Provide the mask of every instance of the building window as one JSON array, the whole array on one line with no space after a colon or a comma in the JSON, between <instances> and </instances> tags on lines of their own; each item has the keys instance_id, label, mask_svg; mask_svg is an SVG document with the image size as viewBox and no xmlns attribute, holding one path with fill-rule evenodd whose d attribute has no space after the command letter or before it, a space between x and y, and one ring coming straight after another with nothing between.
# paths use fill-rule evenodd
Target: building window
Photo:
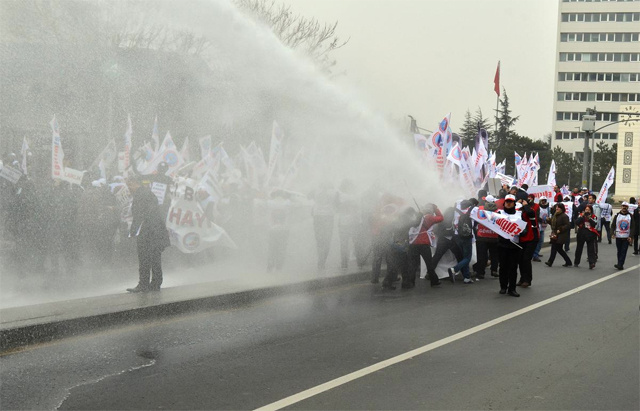
<instances>
[{"instance_id":1,"label":"building window","mask_svg":"<svg viewBox=\"0 0 640 411\"><path fill-rule=\"evenodd\" d=\"M560 42L639 42L639 33L561 33L560 38Z\"/></svg>"},{"instance_id":2,"label":"building window","mask_svg":"<svg viewBox=\"0 0 640 411\"><path fill-rule=\"evenodd\" d=\"M562 13L561 18L562 22L608 22L631 22L640 21L640 13Z\"/></svg>"}]
</instances>

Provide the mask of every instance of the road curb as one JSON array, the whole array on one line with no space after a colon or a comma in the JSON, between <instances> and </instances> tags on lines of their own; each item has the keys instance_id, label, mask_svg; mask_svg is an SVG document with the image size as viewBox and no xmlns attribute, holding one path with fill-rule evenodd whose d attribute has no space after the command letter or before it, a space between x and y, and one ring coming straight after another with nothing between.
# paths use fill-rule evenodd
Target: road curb
<instances>
[{"instance_id":1,"label":"road curb","mask_svg":"<svg viewBox=\"0 0 640 411\"><path fill-rule=\"evenodd\" d=\"M371 272L367 271L346 274L333 277L326 277L303 281L298 283L268 287L205 297L136 308L89 316L4 329L0 331L0 354L6 354L14 350L33 344L48 342L67 337L83 334L90 331L95 331L109 326L148 321L207 309L226 308L257 301L278 295L306 292L329 287L356 282L370 278Z\"/></svg>"}]
</instances>

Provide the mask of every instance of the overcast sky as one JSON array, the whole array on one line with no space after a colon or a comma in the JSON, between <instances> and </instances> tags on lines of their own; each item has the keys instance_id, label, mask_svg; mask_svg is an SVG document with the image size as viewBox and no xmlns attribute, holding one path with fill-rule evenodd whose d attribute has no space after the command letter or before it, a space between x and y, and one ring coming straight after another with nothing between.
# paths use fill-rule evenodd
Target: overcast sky
<instances>
[{"instance_id":1,"label":"overcast sky","mask_svg":"<svg viewBox=\"0 0 640 411\"><path fill-rule=\"evenodd\" d=\"M521 116L514 130L536 140L551 132L558 5L557 0L285 0L295 12L327 22L339 21L338 36L351 39L344 48L333 52L338 62L337 71L347 72L338 81L355 87L364 100L373 107L396 118L410 114L417 118L419 126L432 130L446 113L452 112L452 126L455 132L461 125L468 107L473 114L479 105L485 116L493 118L496 102L493 81L498 60L501 60L501 86L506 88L513 114Z\"/></svg>"}]
</instances>

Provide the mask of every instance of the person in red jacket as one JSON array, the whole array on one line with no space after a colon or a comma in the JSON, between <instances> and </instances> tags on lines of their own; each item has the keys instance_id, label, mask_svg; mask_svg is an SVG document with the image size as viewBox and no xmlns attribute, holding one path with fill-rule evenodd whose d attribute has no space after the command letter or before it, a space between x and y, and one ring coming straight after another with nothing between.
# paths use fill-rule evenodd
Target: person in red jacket
<instances>
[{"instance_id":1,"label":"person in red jacket","mask_svg":"<svg viewBox=\"0 0 640 411\"><path fill-rule=\"evenodd\" d=\"M521 210L522 216L522 220L527 223L526 227L520 235L519 239L519 243L522 248L519 262L520 280L516 285L525 288L530 286L532 282L532 260L539 238L539 229L536 214L531 205L526 201L518 200L522 205Z\"/></svg>"},{"instance_id":2,"label":"person in red jacket","mask_svg":"<svg viewBox=\"0 0 640 411\"><path fill-rule=\"evenodd\" d=\"M499 254L498 245L498 234L476 221L474 225L475 233L477 262L472 266L477 279L484 279L488 261L491 260L491 277L498 277ZM497 212L498 208L495 202L495 198L491 196L486 196L484 207L478 207L482 210L493 212Z\"/></svg>"},{"instance_id":3,"label":"person in red jacket","mask_svg":"<svg viewBox=\"0 0 640 411\"><path fill-rule=\"evenodd\" d=\"M574 262L574 267L578 267L580 263L583 249L586 242L589 267L591 269L595 268L597 259L596 242L599 234L596 229L597 220L593 213L592 205L587 205L582 213L580 214L575 223L577 228L577 241Z\"/></svg>"},{"instance_id":4,"label":"person in red jacket","mask_svg":"<svg viewBox=\"0 0 640 411\"><path fill-rule=\"evenodd\" d=\"M411 229L409 235L409 242L410 242L408 255L409 263L409 281L415 285L415 278L420 266L420 256L423 259L428 269L425 279L429 278L432 286L439 286L440 282L432 264L431 242L428 230L434 225L443 221L443 216L441 212L435 204L427 204L422 209L423 215L418 226Z\"/></svg>"}]
</instances>

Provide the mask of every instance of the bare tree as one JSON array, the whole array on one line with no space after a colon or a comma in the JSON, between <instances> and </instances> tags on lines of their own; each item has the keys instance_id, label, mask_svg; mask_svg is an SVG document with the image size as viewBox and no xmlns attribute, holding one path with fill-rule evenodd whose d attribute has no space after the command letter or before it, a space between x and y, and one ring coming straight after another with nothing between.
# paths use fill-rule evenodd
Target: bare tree
<instances>
[{"instance_id":1,"label":"bare tree","mask_svg":"<svg viewBox=\"0 0 640 411\"><path fill-rule=\"evenodd\" d=\"M235 0L236 5L242 10L268 25L276 36L287 46L305 52L320 68L329 73L337 62L330 56L331 52L344 46L348 43L349 39L343 41L336 35L337 21L333 23L320 23L316 18L307 18L291 11L291 6L281 3L276 3L276 0Z\"/></svg>"}]
</instances>

